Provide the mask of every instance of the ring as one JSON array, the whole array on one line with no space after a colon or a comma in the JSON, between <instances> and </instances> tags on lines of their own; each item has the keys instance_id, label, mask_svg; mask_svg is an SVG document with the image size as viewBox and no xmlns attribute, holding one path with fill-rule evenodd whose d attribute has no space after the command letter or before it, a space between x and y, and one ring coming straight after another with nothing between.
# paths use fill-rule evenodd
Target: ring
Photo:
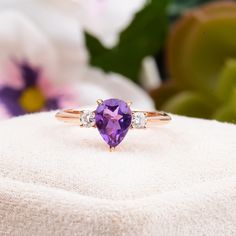
<instances>
[{"instance_id":1,"label":"ring","mask_svg":"<svg viewBox=\"0 0 236 236\"><path fill-rule=\"evenodd\" d=\"M75 124L84 127L88 128L92 127L97 128L104 141L108 144L111 150L121 143L130 128L143 129L157 125L167 123L171 121L171 117L167 113L160 111L131 111L132 102L126 102L119 99L114 99L102 100L100 99L96 101L98 105L96 110L90 110L68 109L60 111L56 114L56 118L61 121Z\"/></svg>"}]
</instances>

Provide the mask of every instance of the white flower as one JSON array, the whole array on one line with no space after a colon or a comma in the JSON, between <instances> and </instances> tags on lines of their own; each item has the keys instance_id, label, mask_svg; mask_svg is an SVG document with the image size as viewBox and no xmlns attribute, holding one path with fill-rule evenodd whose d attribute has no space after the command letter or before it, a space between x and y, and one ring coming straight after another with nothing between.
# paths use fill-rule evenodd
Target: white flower
<instances>
[{"instance_id":1,"label":"white flower","mask_svg":"<svg viewBox=\"0 0 236 236\"><path fill-rule=\"evenodd\" d=\"M88 64L88 58L87 51L84 45L83 31L85 27L95 34L102 36L105 31L108 34L102 40L110 43L117 40L117 36L120 30L132 19L133 13L141 7L144 1L139 0L139 3L129 3L130 9L122 13L124 17L123 21L114 27L109 20L101 20L98 27L93 23L89 24L86 20L91 12L91 1L86 1L72 2L73 7L65 1L13 0L1 0L0 5L0 47L1 51L0 58L0 70L11 58L26 59L36 65L41 66L51 80L59 84L70 84L77 92L77 100L78 106L89 105L93 105L97 98L117 97L133 101L135 106L148 109L153 108L153 103L149 96L140 88L135 84L122 76L114 74L106 74L98 69L91 68ZM113 7L118 7L117 1L113 1L114 5L108 1L103 1L109 5L99 12L109 18L109 13ZM110 20L114 19L118 20L119 15L115 16L111 16ZM97 21L100 16L97 15L93 20ZM85 11L79 10L79 6ZM80 14L78 12L83 12L84 16ZM85 2L88 3L87 7Z\"/></svg>"},{"instance_id":2,"label":"white flower","mask_svg":"<svg viewBox=\"0 0 236 236\"><path fill-rule=\"evenodd\" d=\"M78 7L75 9L78 9L78 17L83 27L94 35L102 41L105 45L110 46L114 46L118 41L119 37L119 33L130 23L133 18L135 13L141 9L146 1L147 0L129 0L122 4L120 0L72 0L77 3Z\"/></svg>"}]
</instances>

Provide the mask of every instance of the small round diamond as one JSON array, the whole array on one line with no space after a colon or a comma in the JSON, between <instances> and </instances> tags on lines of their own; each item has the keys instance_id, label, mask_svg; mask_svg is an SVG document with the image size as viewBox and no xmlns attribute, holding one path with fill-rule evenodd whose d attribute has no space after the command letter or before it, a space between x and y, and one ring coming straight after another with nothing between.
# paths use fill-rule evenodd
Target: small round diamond
<instances>
[{"instance_id":1,"label":"small round diamond","mask_svg":"<svg viewBox=\"0 0 236 236\"><path fill-rule=\"evenodd\" d=\"M145 114L146 113L140 112L135 112L133 113L132 122L132 127L135 128L141 129L142 128L146 128L147 122L147 118Z\"/></svg>"},{"instance_id":2,"label":"small round diamond","mask_svg":"<svg viewBox=\"0 0 236 236\"><path fill-rule=\"evenodd\" d=\"M95 124L95 114L94 112L85 110L86 111L82 111L80 117L80 123L82 127L84 127L89 128L94 126Z\"/></svg>"}]
</instances>

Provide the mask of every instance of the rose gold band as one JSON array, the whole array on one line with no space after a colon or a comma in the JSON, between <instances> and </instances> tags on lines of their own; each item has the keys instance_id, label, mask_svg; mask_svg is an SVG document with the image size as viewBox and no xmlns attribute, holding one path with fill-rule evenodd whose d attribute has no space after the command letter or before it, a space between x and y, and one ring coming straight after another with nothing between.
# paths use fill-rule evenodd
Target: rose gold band
<instances>
[{"instance_id":1,"label":"rose gold band","mask_svg":"<svg viewBox=\"0 0 236 236\"><path fill-rule=\"evenodd\" d=\"M69 123L78 124L80 123L80 115L82 112L82 110L70 109L65 109L67 110L63 110L56 113L56 118L61 121Z\"/></svg>"},{"instance_id":2,"label":"rose gold band","mask_svg":"<svg viewBox=\"0 0 236 236\"><path fill-rule=\"evenodd\" d=\"M157 125L161 124L165 124L170 122L171 121L171 117L166 113L161 111L155 111L153 112L143 112L146 114L147 118L147 121L148 123L159 124Z\"/></svg>"},{"instance_id":3,"label":"rose gold band","mask_svg":"<svg viewBox=\"0 0 236 236\"><path fill-rule=\"evenodd\" d=\"M145 114L145 115L147 119L147 126L151 126L156 125L165 124L171 121L171 117L166 113L161 111L151 111L153 112L145 111L136 111L136 110L132 112L134 113L137 112ZM67 109L65 110L60 111L56 114L56 118L61 121L74 124L80 124L80 117L83 111L82 110L74 109Z\"/></svg>"}]
</instances>

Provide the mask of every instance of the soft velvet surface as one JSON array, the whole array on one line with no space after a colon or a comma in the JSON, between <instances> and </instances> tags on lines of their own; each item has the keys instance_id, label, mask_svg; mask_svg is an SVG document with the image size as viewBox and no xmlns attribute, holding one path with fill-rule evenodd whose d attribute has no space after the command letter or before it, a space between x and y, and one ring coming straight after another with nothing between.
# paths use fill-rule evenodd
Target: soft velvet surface
<instances>
[{"instance_id":1,"label":"soft velvet surface","mask_svg":"<svg viewBox=\"0 0 236 236\"><path fill-rule=\"evenodd\" d=\"M54 113L41 113L0 122L0 235L76 235L117 236L196 235L236 235L236 126L212 121L173 116L173 121L168 125L146 130L131 130L116 151L111 153L95 128L87 129L60 123L54 119Z\"/></svg>"}]
</instances>

